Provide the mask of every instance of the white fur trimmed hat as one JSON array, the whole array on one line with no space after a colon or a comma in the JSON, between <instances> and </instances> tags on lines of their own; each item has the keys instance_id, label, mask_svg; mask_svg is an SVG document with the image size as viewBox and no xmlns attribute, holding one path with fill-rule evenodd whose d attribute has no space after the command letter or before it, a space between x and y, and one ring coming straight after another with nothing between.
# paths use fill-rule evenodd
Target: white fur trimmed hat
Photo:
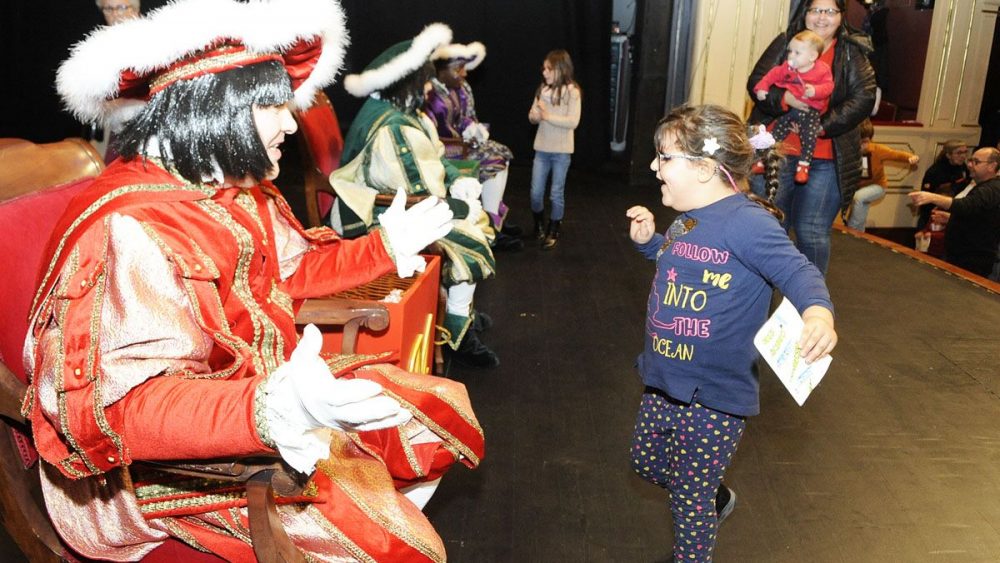
<instances>
[{"instance_id":1,"label":"white fur trimmed hat","mask_svg":"<svg viewBox=\"0 0 1000 563\"><path fill-rule=\"evenodd\" d=\"M425 27L415 38L398 43L385 50L368 65L362 73L346 75L344 82L345 89L356 97L365 97L373 92L380 91L410 74L430 60L431 56L438 47L448 44L452 38L452 30L444 23L432 23Z\"/></svg>"},{"instance_id":2,"label":"white fur trimmed hat","mask_svg":"<svg viewBox=\"0 0 1000 563\"><path fill-rule=\"evenodd\" d=\"M467 70L473 70L482 62L486 55L486 50L484 45L480 42L473 42L466 45L455 43L439 47L432 55L432 60L443 60L449 63L464 63Z\"/></svg>"},{"instance_id":3,"label":"white fur trimmed hat","mask_svg":"<svg viewBox=\"0 0 1000 563\"><path fill-rule=\"evenodd\" d=\"M340 69L349 40L342 8L336 0L177 0L141 18L99 28L73 47L70 58L63 62L57 73L57 89L68 109L84 122L98 121L114 128L138 113L153 95L175 82L270 60L282 61L291 78L295 105L301 109L311 105L315 92L334 81Z\"/></svg>"}]
</instances>

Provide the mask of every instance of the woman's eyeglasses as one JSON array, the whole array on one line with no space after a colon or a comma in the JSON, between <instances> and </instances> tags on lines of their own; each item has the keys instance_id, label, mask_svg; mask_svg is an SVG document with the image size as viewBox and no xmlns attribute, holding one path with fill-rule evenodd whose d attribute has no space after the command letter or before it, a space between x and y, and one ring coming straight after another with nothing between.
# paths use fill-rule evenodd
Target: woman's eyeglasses
<instances>
[{"instance_id":1,"label":"woman's eyeglasses","mask_svg":"<svg viewBox=\"0 0 1000 563\"><path fill-rule=\"evenodd\" d=\"M807 8L806 13L811 15L816 16L824 15L830 17L840 14L840 10L833 8Z\"/></svg>"}]
</instances>

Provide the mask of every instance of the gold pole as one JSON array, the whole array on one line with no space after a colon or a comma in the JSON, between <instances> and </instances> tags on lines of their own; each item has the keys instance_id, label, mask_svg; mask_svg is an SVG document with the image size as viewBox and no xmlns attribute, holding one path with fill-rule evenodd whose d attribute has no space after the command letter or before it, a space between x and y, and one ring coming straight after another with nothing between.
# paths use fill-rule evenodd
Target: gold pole
<instances>
[{"instance_id":1,"label":"gold pole","mask_svg":"<svg viewBox=\"0 0 1000 563\"><path fill-rule=\"evenodd\" d=\"M424 336L423 334L417 334L410 351L409 359L406 370L415 373L423 373L417 371L418 367L418 362L420 361L420 357L424 348L422 345ZM418 368L422 370L422 367Z\"/></svg>"},{"instance_id":2,"label":"gold pole","mask_svg":"<svg viewBox=\"0 0 1000 563\"><path fill-rule=\"evenodd\" d=\"M424 331L423 330L424 342L427 344L422 348L421 361L421 373L428 374L430 370L428 359L433 353L433 349L434 341L432 332L434 328L433 317L433 313L428 313L426 317Z\"/></svg>"}]
</instances>

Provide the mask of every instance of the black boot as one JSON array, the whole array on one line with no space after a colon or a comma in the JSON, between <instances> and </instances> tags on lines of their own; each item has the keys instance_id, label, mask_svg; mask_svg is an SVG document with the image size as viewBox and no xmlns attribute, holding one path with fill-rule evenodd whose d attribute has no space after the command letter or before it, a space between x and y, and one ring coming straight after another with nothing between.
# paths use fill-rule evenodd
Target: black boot
<instances>
[{"instance_id":1,"label":"black boot","mask_svg":"<svg viewBox=\"0 0 1000 563\"><path fill-rule=\"evenodd\" d=\"M540 241L545 238L544 221L544 216L543 212L534 212L534 238Z\"/></svg>"},{"instance_id":2,"label":"black boot","mask_svg":"<svg viewBox=\"0 0 1000 563\"><path fill-rule=\"evenodd\" d=\"M515 224L508 218L504 220L502 227L499 231L503 234L512 237L520 237L523 233L523 229L519 226Z\"/></svg>"},{"instance_id":3,"label":"black boot","mask_svg":"<svg viewBox=\"0 0 1000 563\"><path fill-rule=\"evenodd\" d=\"M503 233L502 231L497 231L491 247L494 251L518 251L522 250L524 246L523 242L520 238L511 236Z\"/></svg>"},{"instance_id":4,"label":"black boot","mask_svg":"<svg viewBox=\"0 0 1000 563\"><path fill-rule=\"evenodd\" d=\"M556 246L559 238L560 220L550 220L545 238L542 244L542 249L549 250Z\"/></svg>"},{"instance_id":5,"label":"black boot","mask_svg":"<svg viewBox=\"0 0 1000 563\"><path fill-rule=\"evenodd\" d=\"M465 334L457 350L450 353L454 360L466 366L474 368L494 368L499 366L500 362L496 354L482 343L479 339L475 330L469 330ZM447 346L446 350L451 350Z\"/></svg>"}]
</instances>

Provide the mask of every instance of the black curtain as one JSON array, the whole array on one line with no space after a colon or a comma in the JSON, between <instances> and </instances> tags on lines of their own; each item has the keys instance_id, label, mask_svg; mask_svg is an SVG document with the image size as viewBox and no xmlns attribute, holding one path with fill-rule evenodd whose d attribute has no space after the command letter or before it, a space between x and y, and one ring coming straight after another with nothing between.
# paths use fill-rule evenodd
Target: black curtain
<instances>
[{"instance_id":1,"label":"black curtain","mask_svg":"<svg viewBox=\"0 0 1000 563\"><path fill-rule=\"evenodd\" d=\"M466 1L448 0L400 2L396 0L342 0L352 38L345 63L345 74L359 72L382 51L392 44L414 37L426 24L442 21L452 28L455 42L481 41L486 47L487 55L483 63L469 74L468 80L475 94L477 112L482 121L490 124L491 137L511 147L518 163L530 162L535 129L526 118L535 90L541 81L541 68L545 55L553 49L563 48L569 52L584 95L581 123L576 132L573 166L599 166L609 154L610 38L611 0L488 0ZM327 90L345 130L364 101L351 96L342 88L342 78Z\"/></svg>"},{"instance_id":2,"label":"black curtain","mask_svg":"<svg viewBox=\"0 0 1000 563\"><path fill-rule=\"evenodd\" d=\"M358 72L388 46L416 35L428 23L439 21L451 25L456 41L465 43L478 40L487 46L487 59L470 76L481 120L490 123L492 136L511 147L519 163L531 161L534 127L526 119L534 91L541 80L540 68L546 52L562 47L570 53L584 94L582 120L577 132L574 165L601 164L609 151L609 75L611 0L494 0L456 1L343 0L351 42L345 62L346 72ZM0 4L0 42L7 57L0 121L0 136L25 138L37 142L49 142L83 134L83 126L64 110L55 92L54 82L57 65L68 56L69 48L104 20L92 0L3 0ZM327 90L346 129L362 103L342 90L342 74L337 83ZM162 6L166 0L143 0L143 12Z\"/></svg>"}]
</instances>

